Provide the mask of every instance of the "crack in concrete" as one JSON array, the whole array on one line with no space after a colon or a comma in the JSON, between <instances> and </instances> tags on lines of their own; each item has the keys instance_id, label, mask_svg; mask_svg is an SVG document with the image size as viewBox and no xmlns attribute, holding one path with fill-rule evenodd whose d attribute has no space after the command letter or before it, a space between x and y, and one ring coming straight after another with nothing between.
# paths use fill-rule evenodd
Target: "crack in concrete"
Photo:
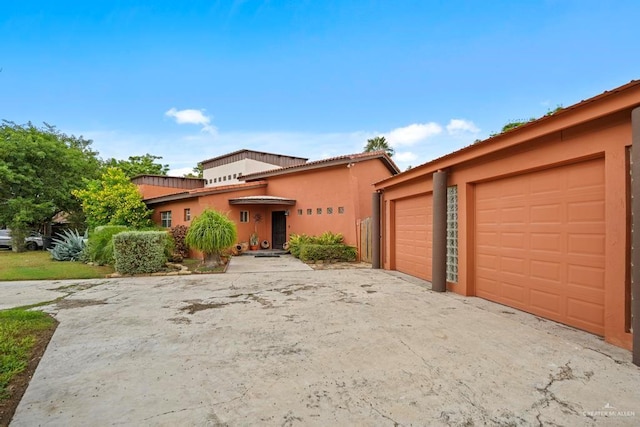
<instances>
[{"instance_id":1,"label":"crack in concrete","mask_svg":"<svg viewBox=\"0 0 640 427\"><path fill-rule=\"evenodd\" d=\"M372 403L367 400L363 398L363 401L369 405L371 409L381 416L382 417L390 421L394 424L394 427L397 427L401 425L399 422L390 417L383 413L375 407Z\"/></svg>"},{"instance_id":2,"label":"crack in concrete","mask_svg":"<svg viewBox=\"0 0 640 427\"><path fill-rule=\"evenodd\" d=\"M584 347L585 349L590 350L603 355L607 357L613 361L617 364L623 364L626 362L617 359L606 353L600 350L594 348L588 347Z\"/></svg>"},{"instance_id":3,"label":"crack in concrete","mask_svg":"<svg viewBox=\"0 0 640 427\"><path fill-rule=\"evenodd\" d=\"M142 420L144 421L148 421L148 420L160 417L171 414L178 413L200 408L202 406L198 406L196 407L184 408L176 410L169 411L151 416L144 419Z\"/></svg>"},{"instance_id":4,"label":"crack in concrete","mask_svg":"<svg viewBox=\"0 0 640 427\"><path fill-rule=\"evenodd\" d=\"M549 373L549 382L543 387L536 387L537 390L543 394L543 398L532 405L532 409L538 410L538 414L536 416L539 426L550 425L550 421L541 421L542 412L537 408L547 408L554 402L571 413L577 415L581 414L574 408L573 405L558 398L549 388L557 382L568 381L576 379L570 366L570 361L560 367L560 371L555 375Z\"/></svg>"},{"instance_id":5,"label":"crack in concrete","mask_svg":"<svg viewBox=\"0 0 640 427\"><path fill-rule=\"evenodd\" d=\"M424 357L419 354L414 350L406 343L401 339L399 341L410 351L416 356L420 358L425 366L426 366L430 368L431 367L427 362Z\"/></svg>"}]
</instances>

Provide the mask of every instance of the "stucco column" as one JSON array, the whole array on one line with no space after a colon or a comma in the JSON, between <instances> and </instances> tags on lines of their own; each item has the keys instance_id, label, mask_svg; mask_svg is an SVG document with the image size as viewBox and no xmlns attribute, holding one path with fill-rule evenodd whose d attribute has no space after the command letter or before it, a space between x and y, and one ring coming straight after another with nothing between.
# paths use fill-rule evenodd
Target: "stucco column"
<instances>
[{"instance_id":1,"label":"stucco column","mask_svg":"<svg viewBox=\"0 0 640 427\"><path fill-rule=\"evenodd\" d=\"M381 194L377 192L372 193L372 269L380 269L380 262L381 235L380 231L381 229L380 218L381 218L380 211L381 207L380 204L381 198Z\"/></svg>"},{"instance_id":2,"label":"stucco column","mask_svg":"<svg viewBox=\"0 0 640 427\"><path fill-rule=\"evenodd\" d=\"M631 190L632 196L632 239L631 268L632 323L633 337L633 349L632 360L635 365L640 366L640 107L632 110L632 168L631 172L632 176Z\"/></svg>"},{"instance_id":3,"label":"stucco column","mask_svg":"<svg viewBox=\"0 0 640 427\"><path fill-rule=\"evenodd\" d=\"M432 290L439 292L446 292L446 250L447 208L447 172L440 170L433 174L433 221L432 234L433 238L432 245Z\"/></svg>"}]
</instances>

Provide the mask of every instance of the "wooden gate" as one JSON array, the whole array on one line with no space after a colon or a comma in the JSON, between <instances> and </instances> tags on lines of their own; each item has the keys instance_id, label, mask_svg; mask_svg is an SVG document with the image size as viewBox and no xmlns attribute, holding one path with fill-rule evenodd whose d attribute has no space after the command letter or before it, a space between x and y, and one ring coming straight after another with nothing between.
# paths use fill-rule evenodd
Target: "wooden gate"
<instances>
[{"instance_id":1,"label":"wooden gate","mask_svg":"<svg viewBox=\"0 0 640 427\"><path fill-rule=\"evenodd\" d=\"M363 262L372 263L372 218L366 218L359 221L359 231L360 235L359 244L359 252L360 260Z\"/></svg>"}]
</instances>

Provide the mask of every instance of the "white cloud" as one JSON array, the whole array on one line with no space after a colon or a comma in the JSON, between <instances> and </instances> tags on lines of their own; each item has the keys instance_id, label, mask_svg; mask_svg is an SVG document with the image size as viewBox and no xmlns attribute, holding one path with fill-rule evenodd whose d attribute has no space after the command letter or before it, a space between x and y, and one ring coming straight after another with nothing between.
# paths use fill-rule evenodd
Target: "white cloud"
<instances>
[{"instance_id":1,"label":"white cloud","mask_svg":"<svg viewBox=\"0 0 640 427\"><path fill-rule=\"evenodd\" d=\"M403 171L408 165L417 166L468 145L479 136L470 131L450 132L456 129L474 129L473 123L455 118L449 122L449 129L435 122L415 123L386 132L378 130L316 133L308 132L266 131L220 131L215 133L186 131L180 129L170 132L164 131L157 134L139 134L120 131L94 131L74 132L94 140L94 146L103 158L112 157L125 160L128 156L148 153L162 157L161 164L169 164L171 176L181 176L192 171L198 162L241 149L248 149L302 157L314 160L362 152L368 139L382 135L397 149L393 159ZM165 114L177 122L202 126L211 126L211 119L199 110L179 110L171 109Z\"/></svg>"},{"instance_id":2,"label":"white cloud","mask_svg":"<svg viewBox=\"0 0 640 427\"><path fill-rule=\"evenodd\" d=\"M412 152L398 152L394 154L393 159L398 162L410 162L415 160L419 157L418 156Z\"/></svg>"},{"instance_id":3,"label":"white cloud","mask_svg":"<svg viewBox=\"0 0 640 427\"><path fill-rule=\"evenodd\" d=\"M211 118L204 114L204 110L189 109L179 110L172 108L165 112L165 115L175 119L176 123L181 124L194 124L202 126L202 131L208 132L213 134L217 132L216 128L210 124Z\"/></svg>"},{"instance_id":4,"label":"white cloud","mask_svg":"<svg viewBox=\"0 0 640 427\"><path fill-rule=\"evenodd\" d=\"M394 129L384 135L392 146L409 145L413 145L430 137L440 134L442 131L442 127L438 124L434 122L429 123L413 124L399 128Z\"/></svg>"},{"instance_id":5,"label":"white cloud","mask_svg":"<svg viewBox=\"0 0 640 427\"><path fill-rule=\"evenodd\" d=\"M467 132L472 133L479 133L480 129L471 121L466 120L462 119L451 119L449 123L446 127L447 131L451 135L458 134Z\"/></svg>"},{"instance_id":6,"label":"white cloud","mask_svg":"<svg viewBox=\"0 0 640 427\"><path fill-rule=\"evenodd\" d=\"M190 173L193 173L193 167L182 167L184 168L170 169L167 174L170 176L182 177L183 176ZM195 163L194 166L195 168Z\"/></svg>"}]
</instances>

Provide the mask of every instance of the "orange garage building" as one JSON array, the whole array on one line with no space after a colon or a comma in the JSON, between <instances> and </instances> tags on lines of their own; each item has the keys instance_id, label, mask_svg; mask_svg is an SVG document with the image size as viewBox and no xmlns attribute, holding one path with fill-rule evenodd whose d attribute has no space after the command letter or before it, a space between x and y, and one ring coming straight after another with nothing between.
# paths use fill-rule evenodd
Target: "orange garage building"
<instances>
[{"instance_id":1,"label":"orange garage building","mask_svg":"<svg viewBox=\"0 0 640 427\"><path fill-rule=\"evenodd\" d=\"M633 82L531 122L377 183L374 198L380 201L381 234L380 263L385 269L396 270L431 281L435 290L448 290L464 295L474 295L603 336L609 342L625 348L632 348L631 246L632 198L631 163L633 139L640 145L637 122L632 133L632 112L640 116L640 81Z\"/></svg>"}]
</instances>

